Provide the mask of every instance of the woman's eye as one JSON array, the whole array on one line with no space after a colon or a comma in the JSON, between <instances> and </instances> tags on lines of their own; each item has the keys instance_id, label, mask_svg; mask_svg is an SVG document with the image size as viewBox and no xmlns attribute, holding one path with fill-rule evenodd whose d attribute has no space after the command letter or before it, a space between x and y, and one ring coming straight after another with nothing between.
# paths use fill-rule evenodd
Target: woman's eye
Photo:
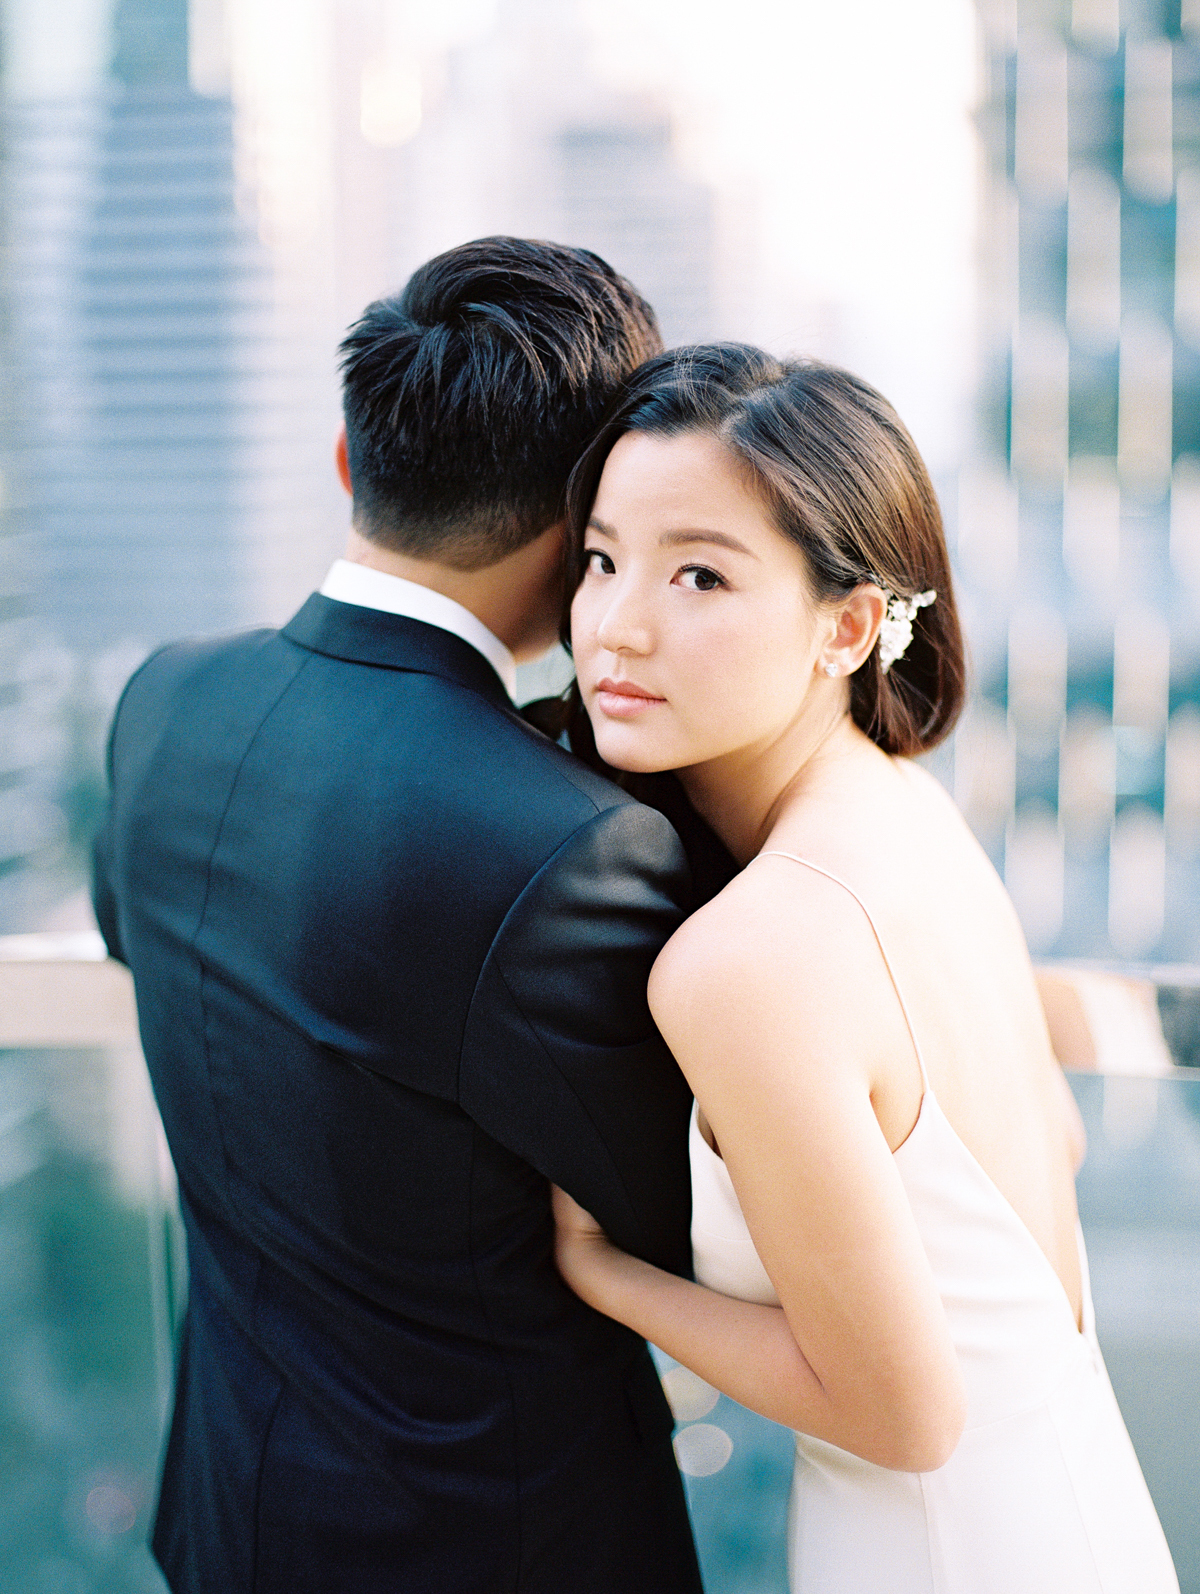
<instances>
[{"instance_id":1,"label":"woman's eye","mask_svg":"<svg viewBox=\"0 0 1200 1594\"><path fill-rule=\"evenodd\" d=\"M704 592L712 591L725 585L724 579L715 571L707 567L699 566L688 566L681 570L678 578L683 586L689 590Z\"/></svg>"},{"instance_id":2,"label":"woman's eye","mask_svg":"<svg viewBox=\"0 0 1200 1594\"><path fill-rule=\"evenodd\" d=\"M610 556L600 549L585 549L585 568L588 573L593 573L607 575L615 574L615 566Z\"/></svg>"}]
</instances>

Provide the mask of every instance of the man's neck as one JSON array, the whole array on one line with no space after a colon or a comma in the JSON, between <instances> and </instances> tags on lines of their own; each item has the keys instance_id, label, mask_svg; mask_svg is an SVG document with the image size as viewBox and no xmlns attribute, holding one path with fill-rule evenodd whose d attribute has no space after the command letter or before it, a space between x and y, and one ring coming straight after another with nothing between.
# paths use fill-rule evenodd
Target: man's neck
<instances>
[{"instance_id":1,"label":"man's neck","mask_svg":"<svg viewBox=\"0 0 1200 1594\"><path fill-rule=\"evenodd\" d=\"M557 639L557 597L561 567L563 531L557 524L516 552L483 569L465 570L391 550L351 529L344 557L349 561L424 586L462 605L509 648L518 663L542 655Z\"/></svg>"}]
</instances>

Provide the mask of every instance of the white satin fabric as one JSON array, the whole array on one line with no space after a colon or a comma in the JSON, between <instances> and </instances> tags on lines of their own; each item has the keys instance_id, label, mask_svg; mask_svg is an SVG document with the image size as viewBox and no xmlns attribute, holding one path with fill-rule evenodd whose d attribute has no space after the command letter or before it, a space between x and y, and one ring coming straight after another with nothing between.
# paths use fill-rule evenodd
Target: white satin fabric
<instances>
[{"instance_id":1,"label":"white satin fabric","mask_svg":"<svg viewBox=\"0 0 1200 1594\"><path fill-rule=\"evenodd\" d=\"M931 1089L914 1035L925 1087L918 1122L894 1156L941 1294L967 1387L967 1429L949 1462L938 1471L922 1474L890 1472L816 1439L798 1433L789 1525L789 1569L792 1594L1179 1594L1167 1546L1109 1382L1095 1333L1083 1240L1079 1238L1084 1294L1084 1324L1080 1333L1062 1283L1027 1227L945 1118ZM755 1251L724 1163L704 1141L693 1114L690 1143L693 1190L693 1247L697 1280L729 1296L778 1305L778 1297ZM850 890L879 935L868 909L844 881L794 855L783 853Z\"/></svg>"}]
</instances>

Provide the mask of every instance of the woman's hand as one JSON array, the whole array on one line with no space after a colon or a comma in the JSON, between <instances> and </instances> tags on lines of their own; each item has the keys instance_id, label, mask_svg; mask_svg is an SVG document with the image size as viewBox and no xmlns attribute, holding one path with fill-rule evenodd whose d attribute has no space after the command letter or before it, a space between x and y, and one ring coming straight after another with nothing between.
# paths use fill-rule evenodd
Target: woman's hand
<instances>
[{"instance_id":1,"label":"woman's hand","mask_svg":"<svg viewBox=\"0 0 1200 1594\"><path fill-rule=\"evenodd\" d=\"M552 1208L556 1226L555 1259L560 1272L568 1285L585 1299L592 1301L587 1285L594 1282L606 1256L611 1256L615 1249L596 1220L558 1186L551 1186Z\"/></svg>"}]
</instances>

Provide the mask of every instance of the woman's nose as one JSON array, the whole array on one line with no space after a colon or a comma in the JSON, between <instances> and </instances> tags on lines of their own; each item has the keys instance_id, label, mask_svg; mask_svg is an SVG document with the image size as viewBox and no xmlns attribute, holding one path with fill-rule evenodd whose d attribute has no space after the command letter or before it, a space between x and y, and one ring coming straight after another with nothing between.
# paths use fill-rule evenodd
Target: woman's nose
<instances>
[{"instance_id":1,"label":"woman's nose","mask_svg":"<svg viewBox=\"0 0 1200 1594\"><path fill-rule=\"evenodd\" d=\"M622 590L612 590L597 627L596 637L600 646L609 652L645 654L652 650L653 634L645 607L635 590L626 587Z\"/></svg>"}]
</instances>

